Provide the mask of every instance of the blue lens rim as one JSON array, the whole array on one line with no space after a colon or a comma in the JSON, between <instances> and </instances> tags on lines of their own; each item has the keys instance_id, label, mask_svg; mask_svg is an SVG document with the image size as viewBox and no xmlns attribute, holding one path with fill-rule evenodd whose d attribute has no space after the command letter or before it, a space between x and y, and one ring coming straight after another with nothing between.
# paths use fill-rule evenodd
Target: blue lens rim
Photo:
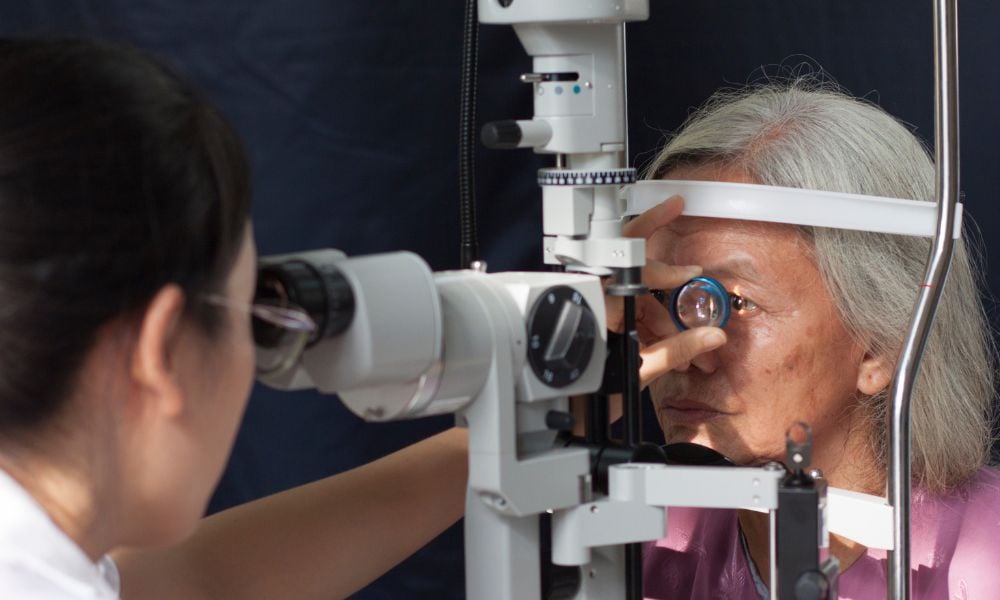
<instances>
[{"instance_id":1,"label":"blue lens rim","mask_svg":"<svg viewBox=\"0 0 1000 600\"><path fill-rule=\"evenodd\" d=\"M675 289L672 294L670 299L668 312L679 332L689 329L680 319L678 314L677 303L680 292L690 285L697 282L705 284L708 291L715 297L722 307L722 316L718 327L721 328L727 324L731 313L731 305L729 293L721 283L714 279L709 277L700 276L691 279Z\"/></svg>"}]
</instances>

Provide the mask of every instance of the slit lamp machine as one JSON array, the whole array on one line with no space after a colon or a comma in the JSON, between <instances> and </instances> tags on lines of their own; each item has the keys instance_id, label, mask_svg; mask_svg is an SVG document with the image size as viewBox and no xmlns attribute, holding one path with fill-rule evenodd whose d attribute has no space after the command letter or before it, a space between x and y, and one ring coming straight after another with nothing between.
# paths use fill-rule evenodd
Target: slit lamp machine
<instances>
[{"instance_id":1,"label":"slit lamp machine","mask_svg":"<svg viewBox=\"0 0 1000 600\"><path fill-rule=\"evenodd\" d=\"M403 252L350 258L332 249L266 257L261 262L260 291L302 305L319 325L294 362L259 372L261 380L272 387L337 393L351 411L371 422L453 413L469 430L469 475L465 527L466 597L478 600L641 599L641 543L663 538L670 525L670 507L744 508L770 514L771 598L836 598L837 562L826 553L830 531L890 553L889 599L909 598L909 398L961 220L958 185L956 0L935 0L936 133L937 203L742 184L680 181L636 181L636 170L627 167L625 23L648 19L649 0L481 0L466 21L512 26L533 64L520 80L533 88L534 117L486 124L481 140L493 148L527 148L553 157L553 166L536 174L542 193L545 263L564 266L564 272L487 273L478 261L461 270L435 273L416 254ZM685 215L766 221L933 237L933 250L891 389L891 446L887 499L828 487L810 463L811 433L804 423L788 431L786 463L749 467L667 463L642 451L639 436L638 342L635 334L635 296L647 292L639 277L645 260L645 241L621 235L624 221L675 194L685 197ZM570 396L590 396L586 438L568 442ZM608 335L605 320L605 293L625 297L626 335ZM606 393L624 396L624 440L608 440ZM406 310L399 310L396 290L407 289ZM258 339L260 353L268 352L266 336Z\"/></svg>"}]
</instances>

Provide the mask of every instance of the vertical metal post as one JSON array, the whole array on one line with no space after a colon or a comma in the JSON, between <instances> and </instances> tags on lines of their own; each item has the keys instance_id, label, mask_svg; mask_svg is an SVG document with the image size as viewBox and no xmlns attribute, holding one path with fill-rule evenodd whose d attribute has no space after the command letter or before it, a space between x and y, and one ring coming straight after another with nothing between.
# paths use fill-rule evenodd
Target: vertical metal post
<instances>
[{"instance_id":1,"label":"vertical metal post","mask_svg":"<svg viewBox=\"0 0 1000 600\"><path fill-rule=\"evenodd\" d=\"M635 296L626 296L624 300L625 314L625 334L623 338L625 357L623 408L623 416L625 429L624 444L627 448L635 449L641 441L641 401L639 379L639 348L638 337L635 330L636 322ZM642 600L642 546L636 542L625 546L625 572L626 600Z\"/></svg>"},{"instance_id":2,"label":"vertical metal post","mask_svg":"<svg viewBox=\"0 0 1000 600\"><path fill-rule=\"evenodd\" d=\"M622 53L621 51L622 63L622 101L623 137L623 143L624 147L622 165L620 166L628 167L630 163L628 125L628 80L627 57L627 34L626 22L622 22L621 27Z\"/></svg>"},{"instance_id":3,"label":"vertical metal post","mask_svg":"<svg viewBox=\"0 0 1000 600\"><path fill-rule=\"evenodd\" d=\"M608 398L605 394L599 393L589 396L586 417L585 437L588 444L597 447L605 445L608 440L608 425L609 421Z\"/></svg>"},{"instance_id":4,"label":"vertical metal post","mask_svg":"<svg viewBox=\"0 0 1000 600\"><path fill-rule=\"evenodd\" d=\"M623 401L624 445L629 448L636 448L641 441L641 398L639 376L639 343L636 331L636 296L625 296L624 301L624 310L625 334L622 340L625 359Z\"/></svg>"},{"instance_id":5,"label":"vertical metal post","mask_svg":"<svg viewBox=\"0 0 1000 600\"><path fill-rule=\"evenodd\" d=\"M641 442L641 401L639 375L639 344L636 330L636 296L630 295L624 298L625 344L625 358L623 406L623 412L625 431L625 447L636 448ZM633 543L625 545L625 570L626 600L641 600L643 596L642 565L642 544ZM624 21L621 25L622 91L623 149L622 166L627 167L630 161L628 131L628 85L626 23Z\"/></svg>"},{"instance_id":6,"label":"vertical metal post","mask_svg":"<svg viewBox=\"0 0 1000 600\"><path fill-rule=\"evenodd\" d=\"M778 600L778 581L777 544L777 511L772 508L769 513L769 600Z\"/></svg>"},{"instance_id":7,"label":"vertical metal post","mask_svg":"<svg viewBox=\"0 0 1000 600\"><path fill-rule=\"evenodd\" d=\"M890 394L891 404L889 479L889 502L894 508L894 550L890 552L888 590L889 600L910 598L910 490L911 478L910 401L920 362L953 253L956 204L959 196L958 69L957 0L935 0L934 19L935 85L935 130L936 198L938 205L938 224L926 273L920 290L916 309L893 380Z\"/></svg>"}]
</instances>

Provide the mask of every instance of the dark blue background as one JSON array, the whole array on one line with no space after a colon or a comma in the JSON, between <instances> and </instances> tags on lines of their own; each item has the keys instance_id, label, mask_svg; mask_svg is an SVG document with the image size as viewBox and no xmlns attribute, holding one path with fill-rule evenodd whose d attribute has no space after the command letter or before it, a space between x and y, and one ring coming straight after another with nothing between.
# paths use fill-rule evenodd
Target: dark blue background
<instances>
[{"instance_id":1,"label":"dark blue background","mask_svg":"<svg viewBox=\"0 0 1000 600\"><path fill-rule=\"evenodd\" d=\"M252 2L153 0L7 0L0 4L0 33L78 33L128 40L169 60L194 80L234 123L246 142L254 171L256 232L261 254L332 245L351 254L406 249L420 253L436 269L455 267L458 259L456 153L462 2L395 0L259 0ZM629 94L631 151L645 161L662 138L717 87L743 83L803 62L821 65L852 93L874 99L930 142L933 130L931 2L908 0L758 0L651 1L652 20L629 27ZM228 468L210 507L216 510L359 465L448 425L448 418L382 425L363 424L334 399L311 393L277 393L258 387L254 392ZM997 115L1000 4L982 1L962 3L962 165L968 212L978 221L990 248L990 280L998 285L1000 215L994 200L1000 156ZM543 162L529 152L480 152L478 156L479 211L483 251L492 271L537 267L540 253L540 203L533 172ZM462 598L461 529L456 527L356 597L361 598ZM530 93L515 77L531 66L508 27L482 28L479 121L530 116ZM400 309L406 309L406 289L399 289Z\"/></svg>"}]
</instances>

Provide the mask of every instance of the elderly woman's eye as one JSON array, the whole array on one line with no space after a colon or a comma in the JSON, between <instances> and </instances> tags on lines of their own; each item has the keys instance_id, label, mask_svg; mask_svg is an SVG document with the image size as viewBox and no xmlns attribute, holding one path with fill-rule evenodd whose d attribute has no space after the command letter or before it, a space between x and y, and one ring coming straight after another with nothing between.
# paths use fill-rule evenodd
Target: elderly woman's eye
<instances>
[{"instance_id":1,"label":"elderly woman's eye","mask_svg":"<svg viewBox=\"0 0 1000 600\"><path fill-rule=\"evenodd\" d=\"M751 300L739 294L730 294L731 298L731 303L732 309L738 313L743 314L757 310L757 305Z\"/></svg>"}]
</instances>

